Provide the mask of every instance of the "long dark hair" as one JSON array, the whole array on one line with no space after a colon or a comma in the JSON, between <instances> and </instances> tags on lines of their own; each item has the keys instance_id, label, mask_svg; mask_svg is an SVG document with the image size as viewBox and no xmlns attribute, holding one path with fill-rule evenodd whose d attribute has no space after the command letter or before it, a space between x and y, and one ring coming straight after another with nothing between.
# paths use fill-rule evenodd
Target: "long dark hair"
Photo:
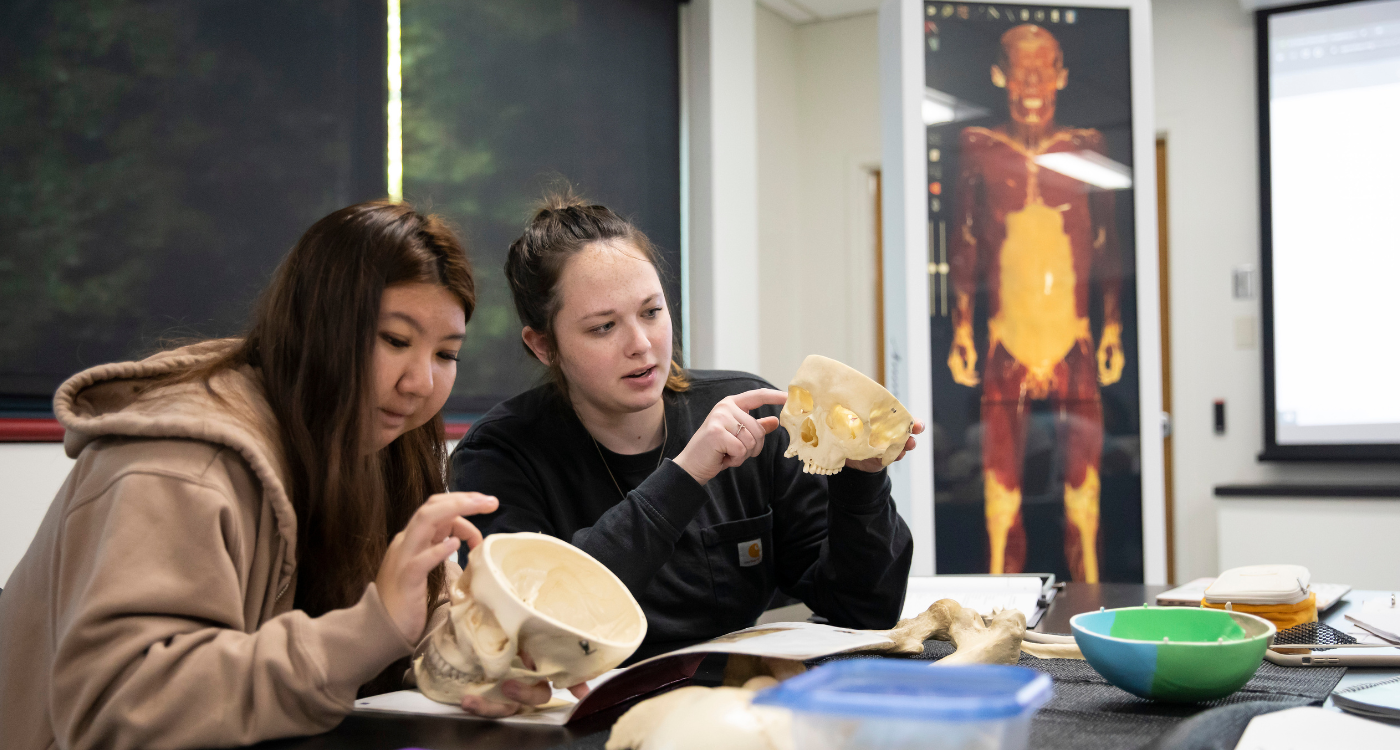
<instances>
[{"instance_id":1,"label":"long dark hair","mask_svg":"<svg viewBox=\"0 0 1400 750\"><path fill-rule=\"evenodd\" d=\"M568 260L595 242L620 241L632 247L663 276L656 251L646 235L631 223L604 206L593 204L568 192L549 193L522 234L509 248L505 272L521 323L542 334L553 355L548 363L550 379L561 393L567 393L567 384L559 361L554 330L554 320L561 303L558 290L561 275ZM673 339L671 362L666 388L678 392L688 390L689 383ZM535 353L522 343L533 359ZM667 299L668 310L674 309Z\"/></svg>"},{"instance_id":2,"label":"long dark hair","mask_svg":"<svg viewBox=\"0 0 1400 750\"><path fill-rule=\"evenodd\" d=\"M369 451L369 414L373 404L373 358L382 296L387 286L416 282L440 285L458 297L469 321L475 305L474 282L466 252L453 231L439 217L421 214L405 203L370 202L339 209L313 224L285 257L257 305L245 338L227 356L203 369L204 373L245 364L260 370L265 396L278 422L289 494L298 518L298 577L294 606L314 616L356 603L375 577L389 542L430 494L445 492L446 440L442 415L403 435L377 454ZM445 589L442 567L430 574L426 606L431 607Z\"/></svg>"}]
</instances>

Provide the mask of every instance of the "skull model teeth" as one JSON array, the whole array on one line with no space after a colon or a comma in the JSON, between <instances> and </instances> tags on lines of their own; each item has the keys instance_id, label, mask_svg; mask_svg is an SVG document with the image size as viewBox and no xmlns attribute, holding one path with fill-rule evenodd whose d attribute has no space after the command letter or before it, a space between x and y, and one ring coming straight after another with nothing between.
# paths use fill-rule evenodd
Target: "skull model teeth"
<instances>
[{"instance_id":1,"label":"skull model teeth","mask_svg":"<svg viewBox=\"0 0 1400 750\"><path fill-rule=\"evenodd\" d=\"M840 469L829 469L819 466L813 461L809 459L803 459L803 471L806 473L820 475L832 475L838 472ZM785 453L785 457L793 457L797 455L795 449L791 448Z\"/></svg>"},{"instance_id":2,"label":"skull model teeth","mask_svg":"<svg viewBox=\"0 0 1400 750\"><path fill-rule=\"evenodd\" d=\"M879 457L884 467L897 459L911 432L913 419L905 407L882 386L849 366L819 355L809 355L799 368L788 388L789 398L778 419L789 435L789 446L784 456L801 458L805 473L829 476L840 472L847 460L862 460Z\"/></svg>"},{"instance_id":3,"label":"skull model teeth","mask_svg":"<svg viewBox=\"0 0 1400 750\"><path fill-rule=\"evenodd\" d=\"M413 663L419 688L429 699L456 705L467 695L477 695L499 701L508 700L498 689L504 680L549 680L562 689L592 679L617 666L641 644L646 632L646 617L623 583L602 564L568 543L539 533L491 534L469 554L467 569L451 588L450 617L432 632Z\"/></svg>"}]
</instances>

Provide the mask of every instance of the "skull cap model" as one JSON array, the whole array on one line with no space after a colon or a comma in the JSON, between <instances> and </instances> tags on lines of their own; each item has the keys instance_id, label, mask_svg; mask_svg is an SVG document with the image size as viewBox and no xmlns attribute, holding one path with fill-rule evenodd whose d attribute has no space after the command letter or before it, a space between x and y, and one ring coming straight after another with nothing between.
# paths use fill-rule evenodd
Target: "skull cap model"
<instances>
[{"instance_id":1,"label":"skull cap model","mask_svg":"<svg viewBox=\"0 0 1400 750\"><path fill-rule=\"evenodd\" d=\"M913 419L908 411L888 390L858 371L840 362L818 355L808 355L798 369L788 388L788 400L780 414L780 422L789 432L790 445L784 456L801 458L806 474L834 475L843 468L847 459L858 460L880 457L883 465L888 466L898 458L911 433Z\"/></svg>"},{"instance_id":2,"label":"skull cap model","mask_svg":"<svg viewBox=\"0 0 1400 750\"><path fill-rule=\"evenodd\" d=\"M450 617L433 631L414 667L419 689L432 700L456 705L468 694L506 701L498 686L507 679L549 680L559 689L595 678L620 664L641 644L646 632L646 617L623 583L601 563L572 545L541 533L491 534L469 554L467 568L450 590ZM534 669L527 668L522 655L533 659Z\"/></svg>"}]
</instances>

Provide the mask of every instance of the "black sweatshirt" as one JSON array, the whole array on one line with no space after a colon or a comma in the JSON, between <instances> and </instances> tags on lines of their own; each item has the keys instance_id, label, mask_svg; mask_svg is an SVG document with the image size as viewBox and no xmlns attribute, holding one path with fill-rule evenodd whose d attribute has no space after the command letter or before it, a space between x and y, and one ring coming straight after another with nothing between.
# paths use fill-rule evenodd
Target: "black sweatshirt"
<instances>
[{"instance_id":1,"label":"black sweatshirt","mask_svg":"<svg viewBox=\"0 0 1400 750\"><path fill-rule=\"evenodd\" d=\"M761 454L701 485L673 461L720 399L771 384L741 372L690 370L690 390L664 393L668 437L662 448L635 456L615 454L597 444L553 385L540 386L501 403L475 423L451 454L451 489L496 495L501 505L496 512L471 518L484 534L526 531L541 532L568 541L603 563L625 583L648 616L647 639L634 658L644 658L752 625L778 589L800 600L834 625L868 629L892 628L900 613L912 556L912 537L891 499L887 472L870 473L848 468L829 478L802 473L800 460L783 457L789 438L782 427L768 435ZM756 417L777 416L780 408L768 405L751 412Z\"/></svg>"}]
</instances>

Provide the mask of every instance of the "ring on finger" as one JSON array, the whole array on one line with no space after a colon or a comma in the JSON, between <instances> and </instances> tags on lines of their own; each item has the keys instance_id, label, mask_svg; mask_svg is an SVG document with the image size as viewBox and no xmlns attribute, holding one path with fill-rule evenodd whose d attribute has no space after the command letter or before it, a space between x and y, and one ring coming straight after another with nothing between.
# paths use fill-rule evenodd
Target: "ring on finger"
<instances>
[{"instance_id":1,"label":"ring on finger","mask_svg":"<svg viewBox=\"0 0 1400 750\"><path fill-rule=\"evenodd\" d=\"M736 423L735 429L734 429L733 433L737 438L741 432L747 430L742 423Z\"/></svg>"}]
</instances>

